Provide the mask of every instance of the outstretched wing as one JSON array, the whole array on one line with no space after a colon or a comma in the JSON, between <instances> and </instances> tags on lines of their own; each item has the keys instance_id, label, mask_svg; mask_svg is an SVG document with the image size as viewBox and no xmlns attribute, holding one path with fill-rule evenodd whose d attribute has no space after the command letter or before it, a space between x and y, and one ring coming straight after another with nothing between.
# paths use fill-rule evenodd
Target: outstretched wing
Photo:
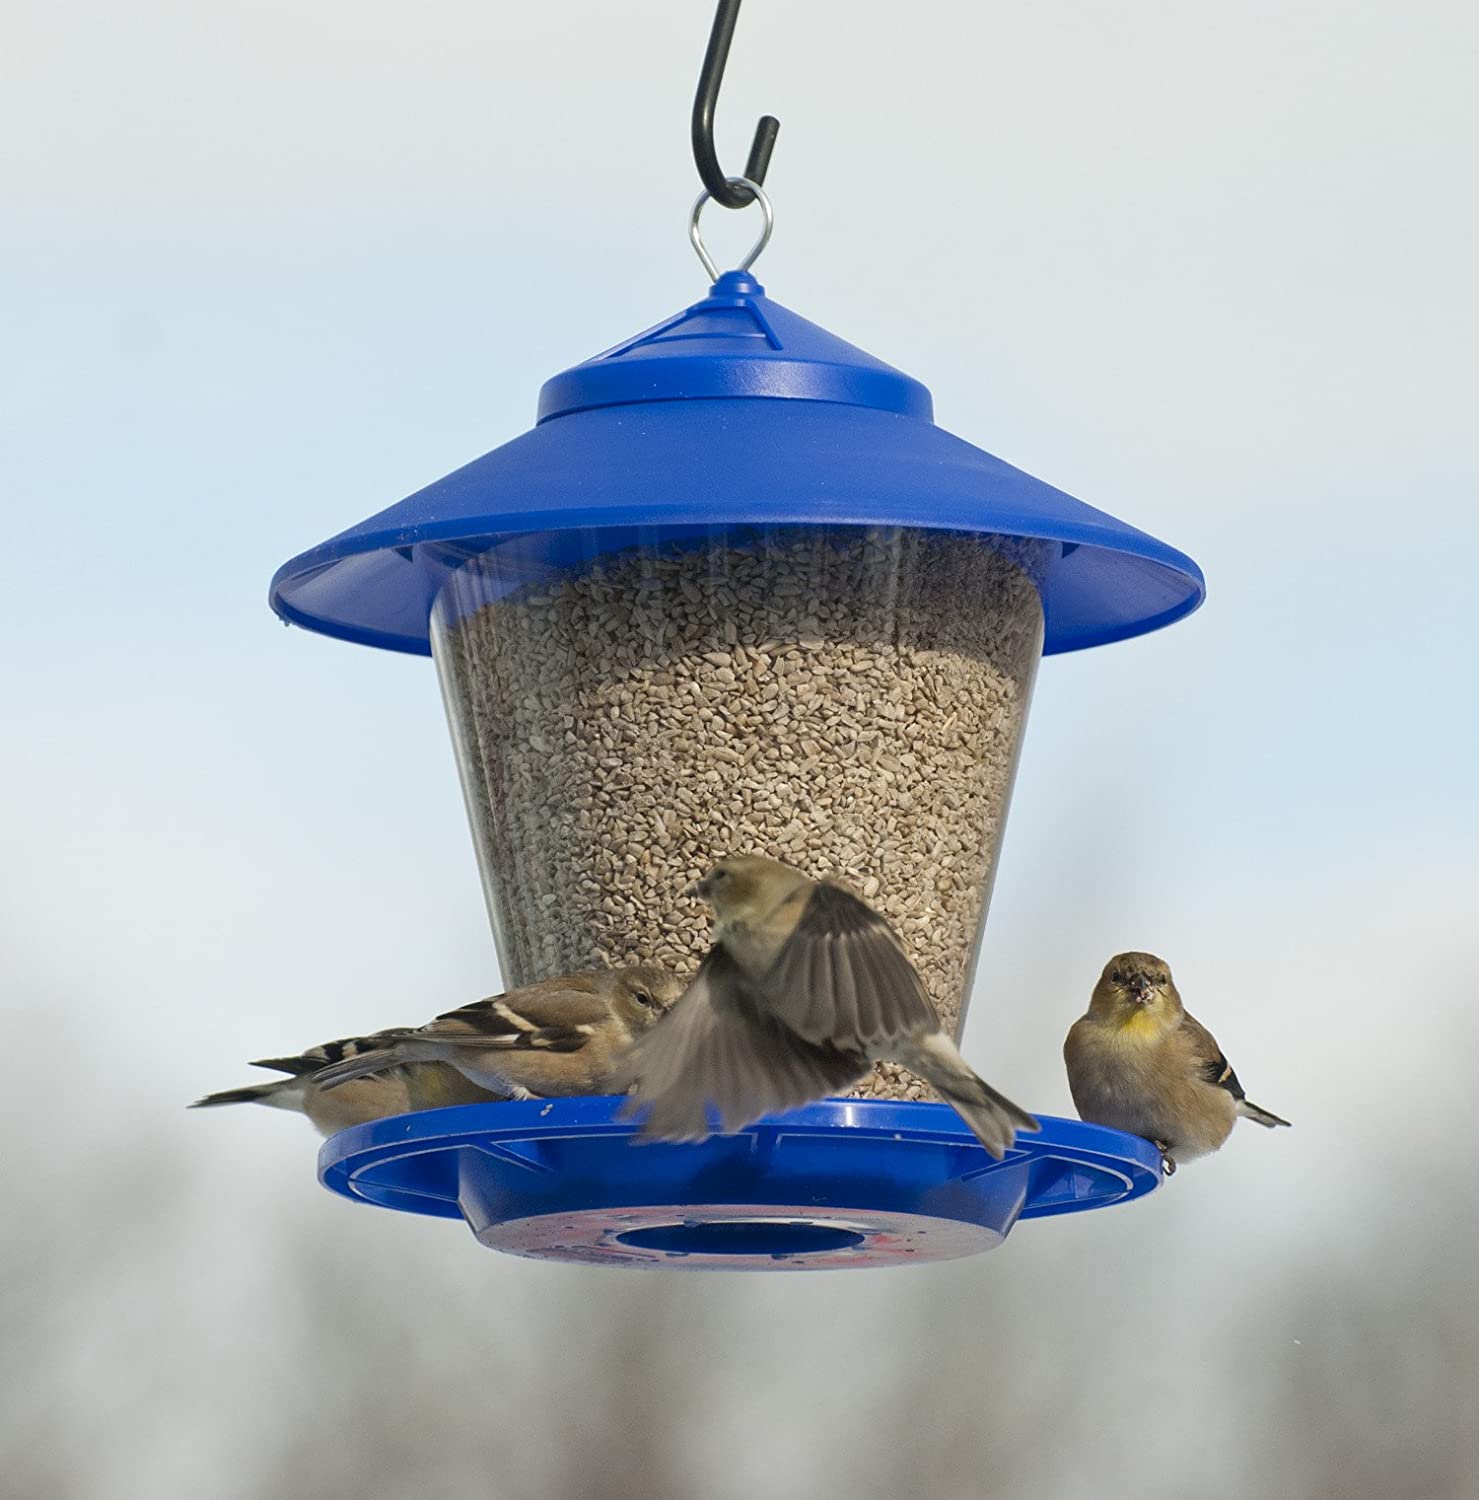
<instances>
[{"instance_id":1,"label":"outstretched wing","mask_svg":"<svg viewBox=\"0 0 1479 1500\"><path fill-rule=\"evenodd\" d=\"M896 932L884 918L839 885L822 881L813 890L795 928L763 981L765 1006L794 1033L814 1044L865 1050L939 1028L938 1016Z\"/></svg>"},{"instance_id":2,"label":"outstretched wing","mask_svg":"<svg viewBox=\"0 0 1479 1500\"><path fill-rule=\"evenodd\" d=\"M714 1107L725 1130L737 1129L757 1118L844 1090L866 1074L869 1064L863 1053L810 1043L798 1037L759 1008L738 967L721 946L713 947L686 993L659 1023L637 1040L627 1056L616 1086L636 1085L628 1113L646 1111L641 1134L667 1140L701 1140L711 1133L707 1108Z\"/></svg>"}]
</instances>

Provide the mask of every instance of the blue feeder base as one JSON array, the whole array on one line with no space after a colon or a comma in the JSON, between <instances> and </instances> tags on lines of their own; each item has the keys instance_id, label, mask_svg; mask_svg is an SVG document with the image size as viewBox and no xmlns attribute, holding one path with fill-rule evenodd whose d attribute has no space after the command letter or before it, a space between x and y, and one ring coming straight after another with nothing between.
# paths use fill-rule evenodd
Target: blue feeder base
<instances>
[{"instance_id":1,"label":"blue feeder base","mask_svg":"<svg viewBox=\"0 0 1479 1500\"><path fill-rule=\"evenodd\" d=\"M325 1142L318 1159L321 1182L347 1197L407 1212L464 1219L484 1246L530 1257L596 1264L704 1269L811 1270L945 1260L995 1248L1018 1220L1104 1207L1144 1195L1161 1184L1160 1154L1148 1141L1100 1127L1047 1116L1037 1135L1022 1135L1004 1162L994 1162L951 1108L942 1104L862 1100L825 1100L695 1144L633 1143L634 1125L619 1118L619 1096L475 1104L394 1117L345 1130Z\"/></svg>"}]
</instances>

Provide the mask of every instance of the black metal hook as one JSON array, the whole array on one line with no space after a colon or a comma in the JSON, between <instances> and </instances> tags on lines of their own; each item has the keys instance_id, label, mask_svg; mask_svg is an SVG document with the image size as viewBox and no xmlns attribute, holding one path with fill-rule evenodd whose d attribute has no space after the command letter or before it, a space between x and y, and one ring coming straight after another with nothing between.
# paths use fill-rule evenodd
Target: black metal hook
<instances>
[{"instance_id":1,"label":"black metal hook","mask_svg":"<svg viewBox=\"0 0 1479 1500\"><path fill-rule=\"evenodd\" d=\"M740 0L720 0L709 39L693 107L691 137L695 161L700 177L713 200L730 209L744 208L754 197L747 188L731 186L717 159L713 136L714 112L740 6ZM779 129L779 121L769 114L759 119L743 176L758 185L763 184Z\"/></svg>"}]
</instances>

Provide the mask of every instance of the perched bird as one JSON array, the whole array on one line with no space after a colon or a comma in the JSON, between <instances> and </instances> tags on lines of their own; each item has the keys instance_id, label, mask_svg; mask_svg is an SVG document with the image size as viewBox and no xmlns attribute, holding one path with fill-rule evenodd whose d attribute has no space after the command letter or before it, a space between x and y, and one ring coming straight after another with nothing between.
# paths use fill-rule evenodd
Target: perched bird
<instances>
[{"instance_id":1,"label":"perched bird","mask_svg":"<svg viewBox=\"0 0 1479 1500\"><path fill-rule=\"evenodd\" d=\"M625 1073L635 1084L633 1109L649 1106L642 1134L671 1141L701 1139L711 1133L706 1106L715 1106L724 1129L736 1129L763 1115L847 1089L880 1060L895 1060L932 1084L960 1114L993 1157L1002 1158L1018 1129L1037 1130L1037 1122L974 1074L940 1026L939 1018L898 937L887 921L837 881L811 879L787 866L764 858L741 856L722 860L694 888L715 910L714 943L683 1000L632 1049Z\"/></svg>"},{"instance_id":2,"label":"perched bird","mask_svg":"<svg viewBox=\"0 0 1479 1500\"><path fill-rule=\"evenodd\" d=\"M417 1064L359 1080L352 1086L326 1092L318 1083L317 1075L329 1066L381 1047L384 1034L341 1039L307 1050L298 1056L256 1061L252 1065L289 1075L271 1081L210 1094L194 1102L192 1108L242 1103L253 1103L299 1112L307 1116L325 1137L357 1124L414 1110L485 1101L497 1096L473 1084L454 1069L442 1064Z\"/></svg>"},{"instance_id":3,"label":"perched bird","mask_svg":"<svg viewBox=\"0 0 1479 1500\"><path fill-rule=\"evenodd\" d=\"M384 1031L372 1039L378 1045L338 1061L314 1075L314 1083L332 1096L349 1083L410 1064L448 1064L472 1083L505 1097L523 1098L605 1093L633 1040L652 1026L684 991L681 982L659 968L629 967L583 972L552 978L447 1012L421 1028Z\"/></svg>"},{"instance_id":4,"label":"perched bird","mask_svg":"<svg viewBox=\"0 0 1479 1500\"><path fill-rule=\"evenodd\" d=\"M1239 1116L1270 1128L1291 1123L1248 1101L1237 1077L1212 1035L1185 1010L1167 964L1155 955L1127 951L1110 960L1095 987L1087 1013L1072 1025L1065 1042L1064 1054L1072 1097L1081 1119L1136 1134L1152 1141L1161 1151L1168 1176L1178 1164L1219 1149Z\"/></svg>"}]
</instances>

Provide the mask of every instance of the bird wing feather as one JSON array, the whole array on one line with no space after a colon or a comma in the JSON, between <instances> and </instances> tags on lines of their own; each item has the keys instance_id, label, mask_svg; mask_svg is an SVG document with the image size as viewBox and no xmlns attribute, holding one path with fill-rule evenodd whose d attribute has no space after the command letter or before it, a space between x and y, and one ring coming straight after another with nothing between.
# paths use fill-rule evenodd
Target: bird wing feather
<instances>
[{"instance_id":1,"label":"bird wing feather","mask_svg":"<svg viewBox=\"0 0 1479 1500\"><path fill-rule=\"evenodd\" d=\"M766 1008L798 1036L814 1044L866 1049L939 1028L938 1016L896 932L885 919L841 886L824 880L813 889L799 920L762 982Z\"/></svg>"},{"instance_id":2,"label":"bird wing feather","mask_svg":"<svg viewBox=\"0 0 1479 1500\"><path fill-rule=\"evenodd\" d=\"M659 1023L637 1040L627 1056L617 1086L636 1085L628 1113L646 1111L641 1134L669 1140L698 1140L711 1134L707 1106L716 1109L723 1129L734 1130L765 1114L784 1110L847 1088L865 1074L869 1065L863 1054L804 1042L761 1009L736 963L721 946L713 947L686 993Z\"/></svg>"},{"instance_id":3,"label":"bird wing feather","mask_svg":"<svg viewBox=\"0 0 1479 1500\"><path fill-rule=\"evenodd\" d=\"M310 1048L295 1056L252 1061L251 1066L277 1071L296 1077L305 1077L314 1074L327 1067L382 1048L386 1038L396 1033L385 1031L378 1033L338 1039Z\"/></svg>"},{"instance_id":4,"label":"bird wing feather","mask_svg":"<svg viewBox=\"0 0 1479 1500\"><path fill-rule=\"evenodd\" d=\"M585 987L556 982L538 984L468 1004L441 1014L424 1031L431 1031L439 1021L452 1020L495 1035L511 1027L517 1029L588 1025L598 1024L610 1014L610 1005L605 997Z\"/></svg>"},{"instance_id":5,"label":"bird wing feather","mask_svg":"<svg viewBox=\"0 0 1479 1500\"><path fill-rule=\"evenodd\" d=\"M485 1048L534 1048L567 1052L582 1049L596 1029L611 1016L609 1004L603 997L580 988L533 986L528 990L474 1002L445 1013L413 1033L418 1037L452 1045Z\"/></svg>"},{"instance_id":6,"label":"bird wing feather","mask_svg":"<svg viewBox=\"0 0 1479 1500\"><path fill-rule=\"evenodd\" d=\"M577 1052L586 1046L610 1012L605 1000L588 990L551 985L474 1002L446 1013L424 1027L387 1030L364 1039L313 1076L315 1084L330 1090L356 1078L388 1071L410 1062L434 1059L439 1048L491 1051L533 1050L563 1053Z\"/></svg>"},{"instance_id":7,"label":"bird wing feather","mask_svg":"<svg viewBox=\"0 0 1479 1500\"><path fill-rule=\"evenodd\" d=\"M1192 1038L1199 1060L1199 1074L1205 1081L1225 1090L1234 1098L1238 1115L1266 1127L1289 1126L1290 1122L1255 1104L1248 1098L1235 1072L1213 1037L1203 1026L1188 1015L1183 1022L1183 1027Z\"/></svg>"},{"instance_id":8,"label":"bird wing feather","mask_svg":"<svg viewBox=\"0 0 1479 1500\"><path fill-rule=\"evenodd\" d=\"M1245 1092L1234 1070L1210 1032L1189 1014L1184 1017L1181 1030L1190 1040L1200 1076L1207 1082L1224 1089L1238 1101L1245 1099Z\"/></svg>"}]
</instances>

